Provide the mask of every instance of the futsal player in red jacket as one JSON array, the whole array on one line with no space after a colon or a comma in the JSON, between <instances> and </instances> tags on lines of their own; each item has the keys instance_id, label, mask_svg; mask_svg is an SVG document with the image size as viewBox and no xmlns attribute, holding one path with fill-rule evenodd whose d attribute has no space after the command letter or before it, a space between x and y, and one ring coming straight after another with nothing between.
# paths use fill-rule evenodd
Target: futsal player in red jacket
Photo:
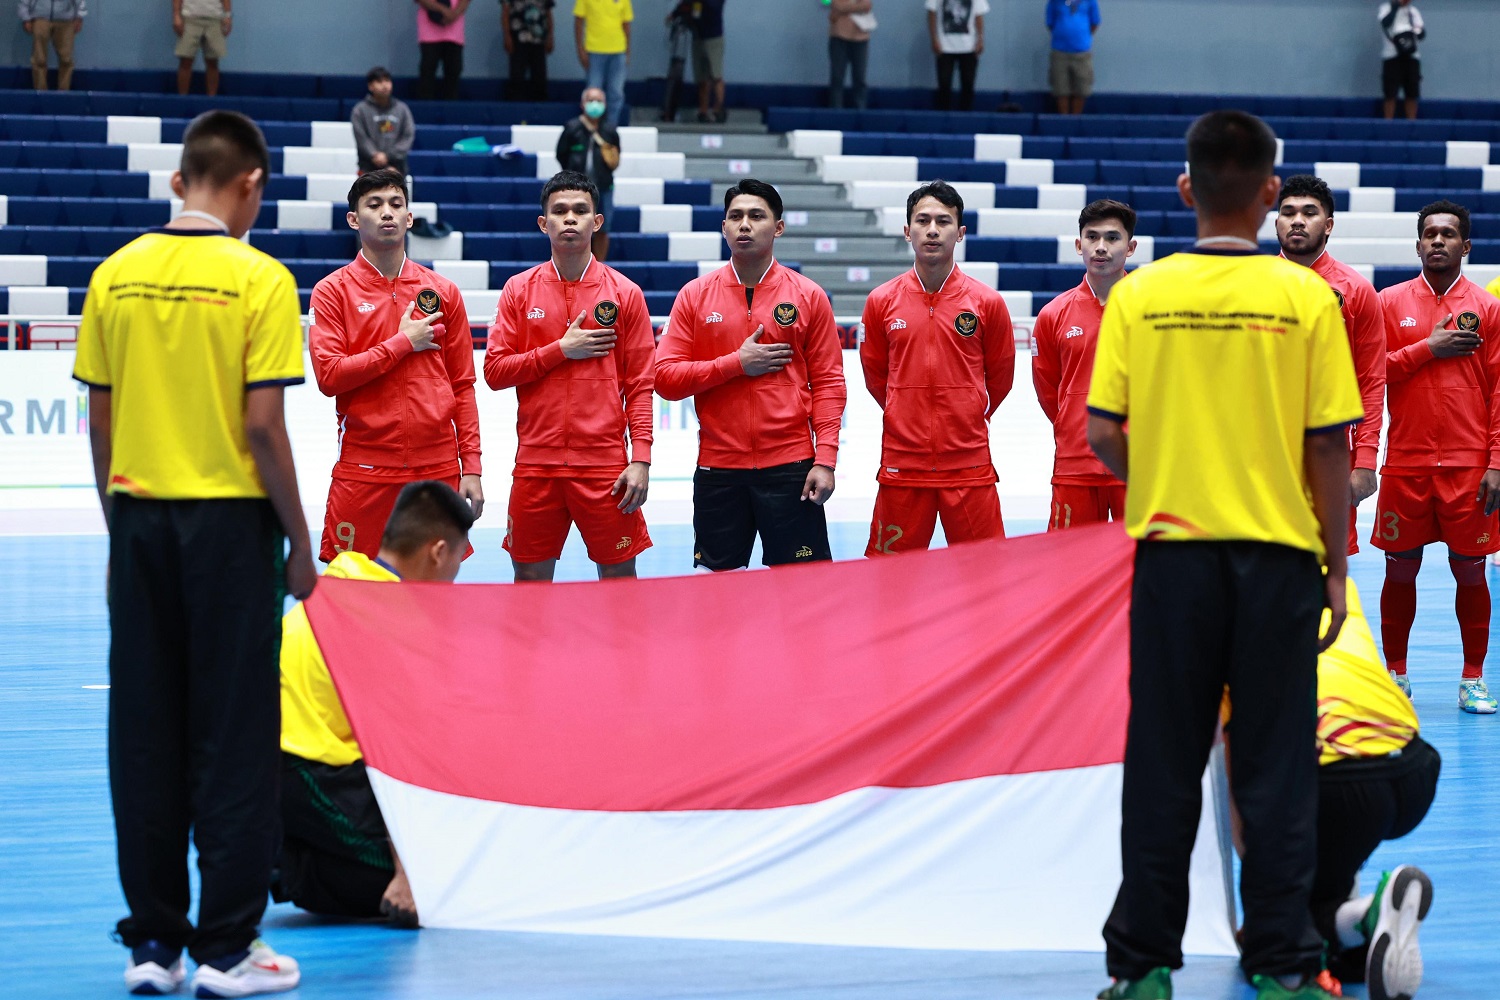
<instances>
[{"instance_id":1,"label":"futsal player in red jacket","mask_svg":"<svg viewBox=\"0 0 1500 1000\"><path fill-rule=\"evenodd\" d=\"M387 167L361 175L349 190L347 222L360 233L361 250L355 260L317 283L311 298L309 344L317 386L326 395L335 396L339 427L339 450L327 504L320 557L326 563L342 551L356 551L374 559L386 522L402 487L410 482L435 479L450 484L470 503L476 518L483 512L479 424L474 392L473 340L460 291L452 282L405 256L406 234L412 223L403 174Z\"/></svg>"},{"instance_id":2,"label":"futsal player in red jacket","mask_svg":"<svg viewBox=\"0 0 1500 1000\"><path fill-rule=\"evenodd\" d=\"M1500 549L1500 352L1500 302L1462 275L1462 262L1470 251L1470 216L1466 208L1446 200L1429 204L1419 212L1417 250L1423 266L1419 277L1380 292L1386 327L1389 432L1371 544L1387 552L1386 575L1381 601L1382 636L1387 665L1405 689L1409 636L1416 610L1416 581L1425 544L1441 541L1447 545L1450 569L1457 583L1455 603L1464 655L1458 706L1468 713L1493 714L1497 706L1482 677L1492 607L1485 572L1486 557Z\"/></svg>"},{"instance_id":3,"label":"futsal player in red jacket","mask_svg":"<svg viewBox=\"0 0 1500 1000\"><path fill-rule=\"evenodd\" d=\"M727 190L722 231L732 255L727 265L686 285L677 297L656 355L656 392L668 400L693 396L700 425L698 466L694 475L694 565L718 571L748 566L757 532L761 538L764 564L773 565L831 559L823 505L833 492L840 423L847 396L840 347L828 294L815 283L774 260L774 240L784 232L783 201L773 186L747 177Z\"/></svg>"},{"instance_id":4,"label":"futsal player in red jacket","mask_svg":"<svg viewBox=\"0 0 1500 1000\"><path fill-rule=\"evenodd\" d=\"M1359 551L1355 507L1375 493L1377 459L1384 412L1386 381L1386 340L1383 310L1373 285L1354 269L1335 259L1326 248L1334 226L1334 196L1326 183L1313 175L1296 175L1287 179L1281 190L1276 226L1282 257L1312 269L1332 287L1340 303L1365 412L1364 420L1350 432L1351 457L1349 538L1348 553Z\"/></svg>"},{"instance_id":5,"label":"futsal player in red jacket","mask_svg":"<svg viewBox=\"0 0 1500 1000\"><path fill-rule=\"evenodd\" d=\"M654 335L643 294L637 285L593 256L589 243L604 222L597 187L581 173L563 170L544 184L539 225L551 245L551 259L510 279L503 290L490 331L484 366L485 381L494 390L517 387L517 459L510 498L505 547L511 554L517 581L552 581L570 526L576 523L601 578L635 577L637 555L652 545L641 508L647 498L652 439Z\"/></svg>"},{"instance_id":6,"label":"futsal player in red jacket","mask_svg":"<svg viewBox=\"0 0 1500 1000\"><path fill-rule=\"evenodd\" d=\"M1033 329L1034 353L1031 376L1041 408L1054 427L1055 451L1049 531L1124 518L1125 487L1094 454L1087 441L1087 398L1104 306L1112 289L1126 276L1126 262L1137 249L1134 233L1138 214L1129 206L1115 200L1098 200L1086 206L1079 217L1079 236L1074 244L1085 265L1085 279L1075 288L1053 299L1039 313Z\"/></svg>"},{"instance_id":7,"label":"futsal player in red jacket","mask_svg":"<svg viewBox=\"0 0 1500 1000\"><path fill-rule=\"evenodd\" d=\"M955 250L965 233L962 198L950 184L935 180L914 190L907 199L906 239L915 247L914 269L879 286L867 299L863 315L864 340L859 351L867 388L883 410L882 454L867 556L928 548L939 514L948 543L1005 536L990 448L988 421L1012 387L1015 363L1014 334L1010 316L1001 294L962 272L955 262Z\"/></svg>"}]
</instances>

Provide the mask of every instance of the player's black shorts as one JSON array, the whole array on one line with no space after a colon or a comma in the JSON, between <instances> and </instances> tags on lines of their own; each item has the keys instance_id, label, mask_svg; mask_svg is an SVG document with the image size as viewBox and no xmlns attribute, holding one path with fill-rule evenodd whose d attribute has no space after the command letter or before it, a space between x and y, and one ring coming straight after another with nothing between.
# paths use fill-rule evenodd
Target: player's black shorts
<instances>
[{"instance_id":1,"label":"player's black shorts","mask_svg":"<svg viewBox=\"0 0 1500 1000\"><path fill-rule=\"evenodd\" d=\"M809 460L763 469L715 469L699 467L694 474L694 565L720 570L748 567L757 532L761 540L765 566L832 559L823 506L800 498L814 460Z\"/></svg>"},{"instance_id":2,"label":"player's black shorts","mask_svg":"<svg viewBox=\"0 0 1500 1000\"><path fill-rule=\"evenodd\" d=\"M1420 88L1422 76L1420 60L1409 56L1397 56L1383 61L1382 78L1383 95L1386 100L1395 100L1399 92L1404 91L1405 100L1417 100L1420 96Z\"/></svg>"}]
</instances>

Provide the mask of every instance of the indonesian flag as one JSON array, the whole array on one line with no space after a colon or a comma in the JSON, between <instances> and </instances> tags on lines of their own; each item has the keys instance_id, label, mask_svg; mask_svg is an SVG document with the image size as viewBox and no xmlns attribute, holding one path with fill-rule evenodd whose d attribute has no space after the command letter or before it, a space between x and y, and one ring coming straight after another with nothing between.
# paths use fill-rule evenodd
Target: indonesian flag
<instances>
[{"instance_id":1,"label":"indonesian flag","mask_svg":"<svg viewBox=\"0 0 1500 1000\"><path fill-rule=\"evenodd\" d=\"M381 585L325 578L307 612L361 746L382 808L426 926L944 949L1100 950L1100 929L1118 888L1121 769L1127 711L1128 611L1132 542L1107 526L870 560L708 576L548 585ZM1192 872L1186 952L1233 955L1225 839L1211 768Z\"/></svg>"}]
</instances>

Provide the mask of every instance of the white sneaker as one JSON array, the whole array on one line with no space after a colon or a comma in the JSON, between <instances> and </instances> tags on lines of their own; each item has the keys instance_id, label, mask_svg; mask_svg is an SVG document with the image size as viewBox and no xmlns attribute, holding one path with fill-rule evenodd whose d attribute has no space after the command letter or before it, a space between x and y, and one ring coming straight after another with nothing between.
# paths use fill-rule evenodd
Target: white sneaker
<instances>
[{"instance_id":1,"label":"white sneaker","mask_svg":"<svg viewBox=\"0 0 1500 1000\"><path fill-rule=\"evenodd\" d=\"M1420 869L1409 865L1402 865L1393 870L1382 882L1373 906L1377 910L1371 935L1366 968L1367 991L1371 1000L1407 1000L1416 994L1422 980L1424 968L1418 940L1419 926L1430 910L1433 895L1432 882Z\"/></svg>"},{"instance_id":2,"label":"white sneaker","mask_svg":"<svg viewBox=\"0 0 1500 1000\"><path fill-rule=\"evenodd\" d=\"M198 965L192 980L198 998L229 998L293 990L300 984L300 970L295 959L278 953L262 940L256 939L251 945L245 958L227 971L221 971L209 965Z\"/></svg>"},{"instance_id":3,"label":"white sneaker","mask_svg":"<svg viewBox=\"0 0 1500 1000\"><path fill-rule=\"evenodd\" d=\"M124 979L129 993L137 995L163 995L175 992L186 978L184 963L179 952L174 956L170 950L161 947L149 941L144 947L133 950L124 973Z\"/></svg>"}]
</instances>

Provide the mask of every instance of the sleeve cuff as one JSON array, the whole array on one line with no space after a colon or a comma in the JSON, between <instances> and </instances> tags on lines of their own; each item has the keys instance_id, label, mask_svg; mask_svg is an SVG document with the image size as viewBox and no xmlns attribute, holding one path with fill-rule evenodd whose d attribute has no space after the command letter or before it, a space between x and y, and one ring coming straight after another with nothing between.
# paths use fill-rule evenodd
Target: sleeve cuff
<instances>
[{"instance_id":1,"label":"sleeve cuff","mask_svg":"<svg viewBox=\"0 0 1500 1000\"><path fill-rule=\"evenodd\" d=\"M636 442L632 441L631 446L631 462L641 462L649 465L651 462L651 442L647 441Z\"/></svg>"},{"instance_id":2,"label":"sleeve cuff","mask_svg":"<svg viewBox=\"0 0 1500 1000\"><path fill-rule=\"evenodd\" d=\"M107 384L92 382L76 374L71 377L76 381L89 388L94 390L107 391L112 391L112 386Z\"/></svg>"},{"instance_id":3,"label":"sleeve cuff","mask_svg":"<svg viewBox=\"0 0 1500 1000\"><path fill-rule=\"evenodd\" d=\"M395 357L399 359L414 352L414 348L410 338L399 332L386 340L385 344Z\"/></svg>"},{"instance_id":4,"label":"sleeve cuff","mask_svg":"<svg viewBox=\"0 0 1500 1000\"><path fill-rule=\"evenodd\" d=\"M1307 428L1304 432L1305 436L1314 436L1341 432L1362 422L1362 417L1333 424Z\"/></svg>"},{"instance_id":5,"label":"sleeve cuff","mask_svg":"<svg viewBox=\"0 0 1500 1000\"><path fill-rule=\"evenodd\" d=\"M561 346L561 341L559 340L543 346L537 350L538 361L549 371L555 369L565 361L566 357Z\"/></svg>"},{"instance_id":6,"label":"sleeve cuff","mask_svg":"<svg viewBox=\"0 0 1500 1000\"><path fill-rule=\"evenodd\" d=\"M306 380L304 376L297 376L288 378L259 380L246 383L246 390L275 387L286 387L304 384Z\"/></svg>"},{"instance_id":7,"label":"sleeve cuff","mask_svg":"<svg viewBox=\"0 0 1500 1000\"><path fill-rule=\"evenodd\" d=\"M831 470L836 468L837 452L837 445L818 443L815 449L814 465L825 466Z\"/></svg>"},{"instance_id":8,"label":"sleeve cuff","mask_svg":"<svg viewBox=\"0 0 1500 1000\"><path fill-rule=\"evenodd\" d=\"M1356 446L1355 453L1355 468L1375 471L1378 465L1378 446Z\"/></svg>"},{"instance_id":9,"label":"sleeve cuff","mask_svg":"<svg viewBox=\"0 0 1500 1000\"><path fill-rule=\"evenodd\" d=\"M723 380L726 381L745 374L737 353L737 351L720 357L716 363L716 367Z\"/></svg>"},{"instance_id":10,"label":"sleeve cuff","mask_svg":"<svg viewBox=\"0 0 1500 1000\"><path fill-rule=\"evenodd\" d=\"M460 455L461 475L465 476L469 475L478 476L482 476L479 453L467 456Z\"/></svg>"},{"instance_id":11,"label":"sleeve cuff","mask_svg":"<svg viewBox=\"0 0 1500 1000\"><path fill-rule=\"evenodd\" d=\"M1087 411L1090 415L1113 421L1117 423L1125 423L1128 419L1127 415L1094 406L1088 406Z\"/></svg>"}]
</instances>

